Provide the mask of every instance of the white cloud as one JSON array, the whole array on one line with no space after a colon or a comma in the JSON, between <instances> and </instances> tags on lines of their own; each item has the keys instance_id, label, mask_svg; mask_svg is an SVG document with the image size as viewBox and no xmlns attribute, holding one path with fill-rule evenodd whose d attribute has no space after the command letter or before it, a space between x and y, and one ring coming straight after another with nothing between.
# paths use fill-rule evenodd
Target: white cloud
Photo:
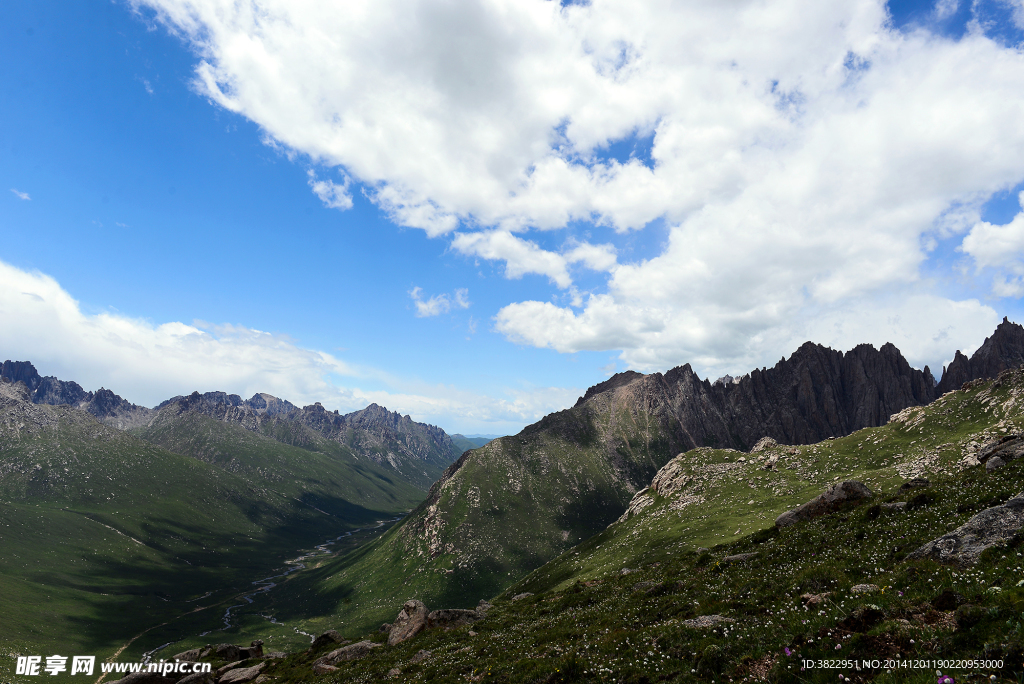
<instances>
[{"instance_id":1,"label":"white cloud","mask_svg":"<svg viewBox=\"0 0 1024 684\"><path fill-rule=\"evenodd\" d=\"M424 300L422 296L422 288L414 287L409 293L415 305L417 317L430 317L450 312L453 308L466 309L472 304L468 298L468 289L463 288L455 290L451 296L445 293L432 296L428 299Z\"/></svg>"},{"instance_id":2,"label":"white cloud","mask_svg":"<svg viewBox=\"0 0 1024 684\"><path fill-rule=\"evenodd\" d=\"M477 256L492 260L503 260L506 264L505 272L506 277L515 279L531 273L545 275L560 288L568 288L571 283L565 256L542 249L535 243L518 237L507 231L496 230L457 234L451 243L457 251L470 256Z\"/></svg>"},{"instance_id":3,"label":"white cloud","mask_svg":"<svg viewBox=\"0 0 1024 684\"><path fill-rule=\"evenodd\" d=\"M937 0L935 4L934 11L936 18L940 20L946 19L955 14L959 8L959 4L958 0Z\"/></svg>"},{"instance_id":4,"label":"white cloud","mask_svg":"<svg viewBox=\"0 0 1024 684\"><path fill-rule=\"evenodd\" d=\"M1024 29L1024 0L1001 0L1001 4L1006 6L1012 11L1011 20L1018 29Z\"/></svg>"},{"instance_id":5,"label":"white cloud","mask_svg":"<svg viewBox=\"0 0 1024 684\"><path fill-rule=\"evenodd\" d=\"M978 272L987 269L995 271L993 290L996 295L1002 297L1024 297L1024 211L1020 211L1008 224L996 225L982 221L977 222L963 240L959 250L972 257ZM1019 196L1019 201L1024 208L1024 191Z\"/></svg>"},{"instance_id":6,"label":"white cloud","mask_svg":"<svg viewBox=\"0 0 1024 684\"><path fill-rule=\"evenodd\" d=\"M985 36L980 23L960 39L892 29L884 0L697 3L609 0L567 5L539 0L355 0L340 4L278 0L136 0L197 49L196 87L213 101L258 123L274 143L345 171L394 220L435 235L450 234L456 252L504 263L507 278L538 274L575 296L571 265L608 272L607 291L589 296L581 313L540 302L514 302L498 313L497 328L517 342L557 349L622 349L623 359L649 369L696 359L707 368L764 361L796 330L834 309L865 315L865 339L879 339L886 327L867 312L887 306L902 317L911 313L890 299L895 292L924 303L933 315L951 315L950 344L965 345L976 336L962 321L988 319L992 311L976 302L947 302L918 272L938 240L976 230L978 210L993 193L1024 181L1024 53ZM617 238L607 245L574 245L562 253L542 249L530 231L562 229L575 220L610 227ZM614 242L660 217L670 232L660 254L643 262L623 262ZM634 135L651 136L650 163L601 159L599 150ZM1019 296L1024 285L1012 265L1003 265L994 282L997 296ZM967 242L964 250L985 260L984 249ZM942 0L935 13L951 12L954 2Z\"/></svg>"},{"instance_id":7,"label":"white cloud","mask_svg":"<svg viewBox=\"0 0 1024 684\"><path fill-rule=\"evenodd\" d=\"M488 396L447 386L426 384L413 378L395 378L372 368L353 365L325 352L300 347L286 335L273 334L238 325L170 322L158 324L113 313L87 314L53 277L36 272L30 273L0 262L0 316L6 323L0 327L0 359L31 360L42 374L76 381L89 390L107 387L134 403L150 406L176 395L218 390L249 397L258 392L267 392L304 406L319 401L326 407L347 411L358 410L373 402L452 431L512 432L552 411L570 406L582 391L574 388L513 388L499 391L499 396ZM455 293L452 305L469 306L464 289ZM340 375L353 381L347 387L331 381ZM390 389L366 389L359 386L384 383Z\"/></svg>"},{"instance_id":8,"label":"white cloud","mask_svg":"<svg viewBox=\"0 0 1024 684\"><path fill-rule=\"evenodd\" d=\"M11 188L10 191L17 196L20 200L32 200L29 194L25 192L20 191L16 189Z\"/></svg>"},{"instance_id":9,"label":"white cloud","mask_svg":"<svg viewBox=\"0 0 1024 684\"><path fill-rule=\"evenodd\" d=\"M319 180L313 170L307 170L308 183L314 193L326 207L342 210L351 209L354 201L348 191L349 181L347 177L343 184L339 185L330 180Z\"/></svg>"}]
</instances>

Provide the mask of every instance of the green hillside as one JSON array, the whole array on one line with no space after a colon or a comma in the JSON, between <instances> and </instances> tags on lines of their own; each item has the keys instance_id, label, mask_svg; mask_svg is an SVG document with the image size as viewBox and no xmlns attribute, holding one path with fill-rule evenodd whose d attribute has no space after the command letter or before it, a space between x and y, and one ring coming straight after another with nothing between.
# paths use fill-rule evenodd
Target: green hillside
<instances>
[{"instance_id":1,"label":"green hillside","mask_svg":"<svg viewBox=\"0 0 1024 684\"><path fill-rule=\"evenodd\" d=\"M515 436L496 439L481 448L464 454L432 489L430 495L404 521L366 547L324 563L320 568L297 575L267 599L267 607L300 621L304 631L312 632L344 625L348 629L363 629L393 617L394 607L410 597L449 607L472 607L482 598L496 595L513 582L583 540L603 530L627 505L634 491L642 487L669 458L668 442L658 436L656 422L628 407L613 405L611 397L600 397L584 407L554 414ZM616 457L607 458L609 448Z\"/></svg>"},{"instance_id":2,"label":"green hillside","mask_svg":"<svg viewBox=\"0 0 1024 684\"><path fill-rule=\"evenodd\" d=\"M792 682L935 682L937 668L956 677L1018 682L1024 675L1024 534L983 552L975 565L941 565L929 559L907 560L909 552L965 523L980 511L1005 502L1024 490L1024 458L992 471L969 460L978 446L1024 431L1024 369L949 395L926 408L907 410L887 426L798 449L768 449L759 465L749 465L750 454L700 449L678 458L658 475L661 483L684 482L668 494L640 492L621 521L518 582L496 599L485 619L450 631L435 628L396 646L375 649L364 659L337 662L338 670L318 677L322 682L377 682L398 672L402 681L560 682L751 681ZM838 477L868 480L876 496L814 520L776 529L774 515L815 495ZM298 652L263 671L283 684L309 680L312 661L332 647L316 652ZM384 642L384 634L348 631L350 637ZM805 660L833 662L826 668L807 667ZM780 456L773 470L760 470L773 455ZM885 659L927 664L886 666ZM864 660L880 660L879 666L853 667ZM395 602L387 619L393 619L402 602ZM929 478L906 487L909 477ZM955 664L964 659L990 662ZM903 509L882 505L903 502ZM428 602L430 609L450 606Z\"/></svg>"},{"instance_id":3,"label":"green hillside","mask_svg":"<svg viewBox=\"0 0 1024 684\"><path fill-rule=\"evenodd\" d=\"M220 628L223 611L244 590L305 549L356 528L373 526L414 506L423 494L410 486L394 482L372 465L331 463L330 458L303 450L271 449L258 440L240 445L230 455L238 468L223 468L192 457L176 454L104 425L74 408L32 405L11 384L0 384L0 534L4 549L0 567L0 655L74 652L107 658L123 647L122 660L187 635ZM224 444L224 437L208 426L207 443Z\"/></svg>"},{"instance_id":4,"label":"green hillside","mask_svg":"<svg viewBox=\"0 0 1024 684\"><path fill-rule=\"evenodd\" d=\"M181 455L193 457L236 475L256 487L299 500L305 504L338 516L347 517L355 502L381 510L409 510L423 499L424 492L394 472L383 468L367 458L359 458L348 449L317 434L301 425L293 424L293 428L307 431L310 447L304 448L284 444L276 438L255 433L235 423L225 422L200 413L184 412L160 417L149 426L132 431L141 439Z\"/></svg>"}]
</instances>

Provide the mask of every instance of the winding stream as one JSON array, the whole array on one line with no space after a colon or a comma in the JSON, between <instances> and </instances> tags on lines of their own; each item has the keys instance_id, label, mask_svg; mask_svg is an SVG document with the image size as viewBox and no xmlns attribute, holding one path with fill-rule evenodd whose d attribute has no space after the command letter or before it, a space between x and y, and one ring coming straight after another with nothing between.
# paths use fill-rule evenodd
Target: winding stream
<instances>
[{"instance_id":1,"label":"winding stream","mask_svg":"<svg viewBox=\"0 0 1024 684\"><path fill-rule=\"evenodd\" d=\"M228 606L222 617L223 627L203 632L196 636L202 637L234 627L233 611L254 603L254 597L268 592L278 585L277 581L299 571L306 569L305 560L331 554L330 546L359 532L379 528L387 524L399 521L405 516L401 515L391 519L380 520L372 527L352 530L316 546L311 550L293 559L284 561L286 568L283 572L251 582L257 588L241 597L245 602ZM178 640L166 643L144 653L141 660L145 663L150 662L155 654L171 645L183 641L186 637ZM262 618L273 624L279 624L273 616L259 614ZM297 628L293 628L296 633L306 636L312 641L316 636L302 631ZM213 590L201 597L186 602L194 602L212 595Z\"/></svg>"}]
</instances>

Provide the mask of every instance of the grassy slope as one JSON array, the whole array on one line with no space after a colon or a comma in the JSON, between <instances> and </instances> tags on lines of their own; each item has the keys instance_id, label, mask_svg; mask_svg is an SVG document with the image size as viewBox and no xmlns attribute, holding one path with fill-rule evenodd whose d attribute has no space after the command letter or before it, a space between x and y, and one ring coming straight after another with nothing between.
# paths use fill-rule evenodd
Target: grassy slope
<instances>
[{"instance_id":1,"label":"grassy slope","mask_svg":"<svg viewBox=\"0 0 1024 684\"><path fill-rule=\"evenodd\" d=\"M518 436L500 438L467 455L462 466L404 521L367 547L325 563L319 570L296 576L275 593L274 604L311 632L335 628L355 632L394 618L395 606L414 596L433 606L472 607L580 541L602 530L620 513L639 484L648 480L669 457L666 442L658 437L656 423L621 407L601 413L575 410L555 414ZM607 453L610 443L622 466L616 469Z\"/></svg>"},{"instance_id":2,"label":"grassy slope","mask_svg":"<svg viewBox=\"0 0 1024 684\"><path fill-rule=\"evenodd\" d=\"M423 491L390 471L365 458L357 458L350 450L321 437L313 445L316 450L287 445L274 438L252 432L235 423L223 422L202 414L187 412L135 432L141 439L181 455L194 457L237 475L258 487L296 499L334 515L348 516L354 501L381 510L407 510L423 499Z\"/></svg>"},{"instance_id":3,"label":"grassy slope","mask_svg":"<svg viewBox=\"0 0 1024 684\"><path fill-rule=\"evenodd\" d=\"M1024 429L1024 373L994 389L992 383L950 396L896 423L804 449L780 471L793 494L775 503L765 494L765 510L736 507L754 496L755 489L738 487L734 477L707 486L705 503L664 514L666 502L658 501L533 573L497 599L486 621L448 632L434 630L394 648L381 648L364 660L347 663L321 681L374 682L398 666L404 681L451 681L456 676L495 682L614 681L618 682L705 681L721 677L777 681L836 681L839 673L856 681L934 681L934 669L857 671L851 668L800 671L800 658L1002 658L1004 669L951 670L959 679L970 671L1014 682L1024 674L1024 545L989 550L975 568L960 569L904 559L908 552L968 520L975 512L1010 498L1024 488L1024 460L990 473L979 467L959 469L962 444ZM771 523L776 512L820 490L837 476L858 476L872 481L876 498L846 511L777 531ZM304 680L315 654L296 654L267 672L281 683ZM728 629L702 630L682 626L682 619L718 613L737 620ZM971 605L956 612L936 610L929 604L944 588L958 591ZM933 482L927 490L899 490L903 478L924 472ZM804 608L800 594L832 592L822 606ZM905 512L885 513L874 503L901 500L913 502ZM876 618L860 625L851 616L863 606L873 606ZM726 563L723 557L753 550L760 555L743 563ZM881 588L867 595L852 594L851 587L866 582ZM433 651L429 659L413 665L409 658L421 649ZM537 595L514 602L507 597L525 588ZM728 453L700 451L700 460L724 459ZM764 531L734 537L734 524ZM728 522L713 521L721 513ZM634 570L623 576L622 565Z\"/></svg>"},{"instance_id":4,"label":"grassy slope","mask_svg":"<svg viewBox=\"0 0 1024 684\"><path fill-rule=\"evenodd\" d=\"M151 628L124 652L123 659L189 633L218 627L223 608L240 591L304 547L410 508L423 494L391 487L370 469L361 481L351 472L347 482L332 483L324 477L321 489L303 497L304 488L316 483L317 470L307 465L311 458L327 459L302 450L276 452L279 481L268 488L246 473L232 473L196 459L175 454L99 424L85 414L63 407L28 407L29 414L40 424L11 412L0 436L0 509L0 616L0 658L16 653L70 652L107 657L143 631ZM284 479L291 466L302 475ZM335 485L348 497L327 493Z\"/></svg>"},{"instance_id":5,"label":"grassy slope","mask_svg":"<svg viewBox=\"0 0 1024 684\"><path fill-rule=\"evenodd\" d=\"M861 480L874 490L886 491L918 474L954 473L961 469L965 446L971 441L983 441L1008 431L1024 429L1017 402L1004 387L992 402L983 390L949 393L927 407L906 409L900 419L880 428L868 428L846 437L800 447L778 447L758 455L725 450L696 449L674 459L689 484L668 498L649 489L638 496L651 501L639 514L612 527L513 586L511 592L556 588L568 580L594 578L648 558L731 541L772 524L779 514L816 496L835 480ZM774 454L780 459L775 469L763 470L763 457ZM1003 397L1010 402L1008 411L1002 407Z\"/></svg>"}]
</instances>

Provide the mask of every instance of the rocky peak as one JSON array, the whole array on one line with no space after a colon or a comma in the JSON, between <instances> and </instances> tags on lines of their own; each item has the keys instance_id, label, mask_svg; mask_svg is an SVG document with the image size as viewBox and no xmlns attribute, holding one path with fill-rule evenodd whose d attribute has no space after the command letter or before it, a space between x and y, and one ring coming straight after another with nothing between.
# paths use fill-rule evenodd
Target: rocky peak
<instances>
[{"instance_id":1,"label":"rocky peak","mask_svg":"<svg viewBox=\"0 0 1024 684\"><path fill-rule=\"evenodd\" d=\"M1024 365L1024 327L1009 321L1005 316L992 335L986 339L976 352L969 359L957 349L953 361L946 367L936 389L937 396L959 388L965 383L976 379L996 377L1000 371Z\"/></svg>"},{"instance_id":2,"label":"rocky peak","mask_svg":"<svg viewBox=\"0 0 1024 684\"><path fill-rule=\"evenodd\" d=\"M7 360L0 367L0 377L13 382L22 382L29 392L31 403L50 405L65 405L84 410L106 423L121 427L142 419L149 409L132 404L109 390L102 388L95 393L84 390L78 383L71 381L64 381L52 376L40 376L32 363L25 361L13 361Z\"/></svg>"},{"instance_id":3,"label":"rocky peak","mask_svg":"<svg viewBox=\"0 0 1024 684\"><path fill-rule=\"evenodd\" d=\"M607 380L596 385L588 389L584 396L578 400L575 406L579 406L598 394L613 390L626 385L644 376L643 374L630 370L617 373Z\"/></svg>"}]
</instances>

